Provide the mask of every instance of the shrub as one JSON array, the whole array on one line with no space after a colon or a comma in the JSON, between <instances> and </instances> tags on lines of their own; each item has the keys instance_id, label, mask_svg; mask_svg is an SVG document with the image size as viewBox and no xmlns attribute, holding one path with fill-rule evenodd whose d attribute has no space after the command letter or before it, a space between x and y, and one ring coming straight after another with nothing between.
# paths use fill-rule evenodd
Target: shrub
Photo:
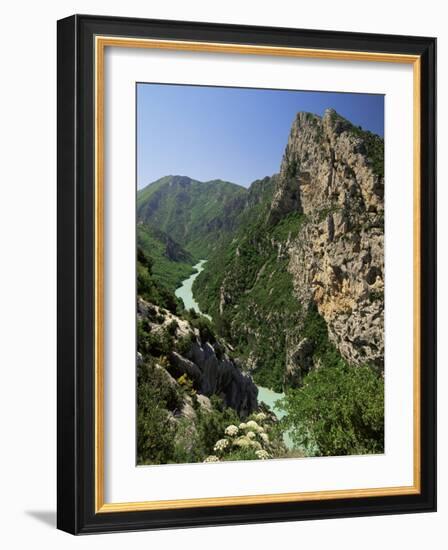
<instances>
[{"instance_id":1,"label":"shrub","mask_svg":"<svg viewBox=\"0 0 448 550\"><path fill-rule=\"evenodd\" d=\"M362 128L353 126L351 131L357 136L362 138L364 142L364 146L366 155L374 173L383 179L384 175L384 139L377 135L367 130L362 130Z\"/></svg>"},{"instance_id":2,"label":"shrub","mask_svg":"<svg viewBox=\"0 0 448 550\"><path fill-rule=\"evenodd\" d=\"M195 338L194 334L190 333L185 336L179 338L175 344L176 350L180 355L186 356L188 357L190 351L193 344L195 340Z\"/></svg>"},{"instance_id":3,"label":"shrub","mask_svg":"<svg viewBox=\"0 0 448 550\"><path fill-rule=\"evenodd\" d=\"M137 350L145 356L150 355L153 357L158 357L167 355L172 351L174 344L174 339L167 331L161 330L155 332L147 331L143 321L139 321L137 325Z\"/></svg>"},{"instance_id":4,"label":"shrub","mask_svg":"<svg viewBox=\"0 0 448 550\"><path fill-rule=\"evenodd\" d=\"M204 460L208 463L210 458L221 461L269 459L278 456L286 450L283 443L282 435L278 430L274 429L273 417L261 411L250 414L246 421L238 424L229 424L220 434L212 449L214 455L210 455Z\"/></svg>"},{"instance_id":5,"label":"shrub","mask_svg":"<svg viewBox=\"0 0 448 550\"><path fill-rule=\"evenodd\" d=\"M191 319L198 319L199 317L198 313L196 312L194 308L190 308L188 311L188 317Z\"/></svg>"},{"instance_id":6,"label":"shrub","mask_svg":"<svg viewBox=\"0 0 448 550\"><path fill-rule=\"evenodd\" d=\"M204 457L213 454L213 448L216 443L222 436L226 427L231 424L237 424L239 421L237 414L233 409L227 408L223 404L219 404L217 409L214 406L210 412L199 409L196 427L198 436L197 449L201 461ZM216 399L214 403L216 406Z\"/></svg>"},{"instance_id":7,"label":"shrub","mask_svg":"<svg viewBox=\"0 0 448 550\"><path fill-rule=\"evenodd\" d=\"M162 369L150 364L145 364L138 368L137 403L137 460L139 464L161 464L171 462L174 450L174 429L169 419L168 411L176 408L180 403L180 396L175 387L167 382L167 375Z\"/></svg>"},{"instance_id":8,"label":"shrub","mask_svg":"<svg viewBox=\"0 0 448 550\"><path fill-rule=\"evenodd\" d=\"M167 329L168 333L172 336L175 336L178 328L178 324L176 320L173 320L168 324Z\"/></svg>"},{"instance_id":9,"label":"shrub","mask_svg":"<svg viewBox=\"0 0 448 550\"><path fill-rule=\"evenodd\" d=\"M302 338L309 338L313 343L314 351L313 355L316 362L319 361L325 367L342 367L347 365L334 345L329 339L327 325L323 317L319 314L315 305L311 304L308 309L303 324L303 329L301 333Z\"/></svg>"},{"instance_id":10,"label":"shrub","mask_svg":"<svg viewBox=\"0 0 448 550\"><path fill-rule=\"evenodd\" d=\"M203 462L208 457L214 455L214 447L217 441L223 436L225 428L230 424L234 424L239 422L239 418L234 410L226 407L222 399L216 396L211 396L212 409L209 411L202 409L193 399L193 404L197 416L193 426L190 421L185 420L180 422L175 436L174 451L172 462L179 463Z\"/></svg>"},{"instance_id":11,"label":"shrub","mask_svg":"<svg viewBox=\"0 0 448 550\"><path fill-rule=\"evenodd\" d=\"M180 308L180 302L171 291L159 282L154 279L152 272L152 260L138 247L137 254L137 294L147 301L164 308L167 309L173 313L176 313Z\"/></svg>"},{"instance_id":12,"label":"shrub","mask_svg":"<svg viewBox=\"0 0 448 550\"><path fill-rule=\"evenodd\" d=\"M318 450L313 454L325 456L384 453L384 382L381 376L376 373L374 369L368 366L350 367L344 364L338 364L337 366L325 367L313 371L306 376L303 387L297 390L290 390L280 404L287 414L281 422L290 433L295 445L307 448L317 446Z\"/></svg>"},{"instance_id":13,"label":"shrub","mask_svg":"<svg viewBox=\"0 0 448 550\"><path fill-rule=\"evenodd\" d=\"M192 321L192 325L199 330L200 338L203 343L208 342L212 344L216 343L216 337L213 330L212 325L210 321L204 317L200 317Z\"/></svg>"},{"instance_id":14,"label":"shrub","mask_svg":"<svg viewBox=\"0 0 448 550\"><path fill-rule=\"evenodd\" d=\"M286 174L288 178L292 178L296 177L299 170L299 166L297 160L293 160L287 165Z\"/></svg>"},{"instance_id":15,"label":"shrub","mask_svg":"<svg viewBox=\"0 0 448 550\"><path fill-rule=\"evenodd\" d=\"M186 373L183 373L178 379L177 377L177 382L179 385L183 393L192 397L196 396L196 392L194 388L194 384L192 380L190 379Z\"/></svg>"}]
</instances>

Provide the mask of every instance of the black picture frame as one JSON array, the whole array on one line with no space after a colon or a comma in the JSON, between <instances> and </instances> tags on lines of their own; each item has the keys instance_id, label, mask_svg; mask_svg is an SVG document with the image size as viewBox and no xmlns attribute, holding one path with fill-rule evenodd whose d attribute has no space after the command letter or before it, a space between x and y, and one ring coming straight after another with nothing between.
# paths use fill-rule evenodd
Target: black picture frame
<instances>
[{"instance_id":1,"label":"black picture frame","mask_svg":"<svg viewBox=\"0 0 448 550\"><path fill-rule=\"evenodd\" d=\"M278 28L78 15L58 21L58 172L58 382L57 416L58 420L57 527L72 534L254 523L436 511L436 100L436 38ZM94 267L95 257L95 226L94 61L93 48L96 35L284 47L414 55L420 57L421 76L420 141L421 145L420 180L421 251L420 380L421 393L420 438L421 481L419 494L379 496L322 500L151 510L119 511L96 513L95 508L95 387L94 365L95 301Z\"/></svg>"}]
</instances>

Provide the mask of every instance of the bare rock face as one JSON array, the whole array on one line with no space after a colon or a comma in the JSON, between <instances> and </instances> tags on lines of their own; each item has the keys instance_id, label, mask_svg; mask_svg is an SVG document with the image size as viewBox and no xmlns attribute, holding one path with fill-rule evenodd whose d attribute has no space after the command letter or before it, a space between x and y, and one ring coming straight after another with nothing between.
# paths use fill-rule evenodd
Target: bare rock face
<instances>
[{"instance_id":1,"label":"bare rock face","mask_svg":"<svg viewBox=\"0 0 448 550\"><path fill-rule=\"evenodd\" d=\"M295 292L304 306L314 302L327 324L330 338L346 360L355 365L370 363L382 368L384 353L384 181L382 166L382 140L372 134L361 131L329 108L322 118L308 113L299 113L293 124L284 156L268 220L274 222L295 209L306 216L298 236L289 245L289 270L293 277ZM294 365L294 361L288 361L288 365Z\"/></svg>"},{"instance_id":2,"label":"bare rock face","mask_svg":"<svg viewBox=\"0 0 448 550\"><path fill-rule=\"evenodd\" d=\"M226 355L218 359L215 349L209 342L202 345L195 343L190 353L193 360L201 369L200 392L207 396L216 394L221 395L227 405L235 410L242 416L247 416L257 408L257 400L258 390L251 377L251 376L241 371L235 363Z\"/></svg>"}]
</instances>

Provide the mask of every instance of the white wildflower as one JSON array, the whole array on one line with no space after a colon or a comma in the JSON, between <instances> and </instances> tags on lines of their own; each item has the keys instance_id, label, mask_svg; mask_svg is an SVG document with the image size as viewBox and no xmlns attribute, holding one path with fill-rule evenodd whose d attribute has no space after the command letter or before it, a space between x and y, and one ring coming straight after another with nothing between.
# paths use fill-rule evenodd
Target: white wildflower
<instances>
[{"instance_id":1,"label":"white wildflower","mask_svg":"<svg viewBox=\"0 0 448 550\"><path fill-rule=\"evenodd\" d=\"M268 443L269 443L269 438L267 434L265 433L260 433L259 435L263 442Z\"/></svg>"},{"instance_id":2,"label":"white wildflower","mask_svg":"<svg viewBox=\"0 0 448 550\"><path fill-rule=\"evenodd\" d=\"M225 434L230 436L232 437L238 434L239 429L237 426L233 425L230 425L225 428Z\"/></svg>"},{"instance_id":3,"label":"white wildflower","mask_svg":"<svg viewBox=\"0 0 448 550\"><path fill-rule=\"evenodd\" d=\"M262 421L266 420L267 417L265 413L261 412L257 414L256 413L255 417L258 422L262 422Z\"/></svg>"},{"instance_id":4,"label":"white wildflower","mask_svg":"<svg viewBox=\"0 0 448 550\"><path fill-rule=\"evenodd\" d=\"M219 458L218 457L214 455L209 455L204 461L204 463L213 463L220 462Z\"/></svg>"},{"instance_id":5,"label":"white wildflower","mask_svg":"<svg viewBox=\"0 0 448 550\"><path fill-rule=\"evenodd\" d=\"M247 428L253 431L258 431L259 426L258 423L253 420L251 420L246 423L246 428Z\"/></svg>"},{"instance_id":6,"label":"white wildflower","mask_svg":"<svg viewBox=\"0 0 448 550\"><path fill-rule=\"evenodd\" d=\"M221 451L225 450L229 443L227 439L219 439L215 444L213 450L216 451Z\"/></svg>"},{"instance_id":7,"label":"white wildflower","mask_svg":"<svg viewBox=\"0 0 448 550\"><path fill-rule=\"evenodd\" d=\"M244 430L245 430L247 426L246 423L240 423L239 425L239 429Z\"/></svg>"},{"instance_id":8,"label":"white wildflower","mask_svg":"<svg viewBox=\"0 0 448 550\"><path fill-rule=\"evenodd\" d=\"M238 438L233 442L233 445L244 448L251 446L251 440L246 436L242 436Z\"/></svg>"},{"instance_id":9,"label":"white wildflower","mask_svg":"<svg viewBox=\"0 0 448 550\"><path fill-rule=\"evenodd\" d=\"M256 436L256 434L252 431L248 431L250 432L247 432L246 436L250 439L254 439Z\"/></svg>"},{"instance_id":10,"label":"white wildflower","mask_svg":"<svg viewBox=\"0 0 448 550\"><path fill-rule=\"evenodd\" d=\"M255 432L255 433L259 433L264 432L264 428L257 423L256 421L252 420L251 420L246 423L246 429L248 429Z\"/></svg>"},{"instance_id":11,"label":"white wildflower","mask_svg":"<svg viewBox=\"0 0 448 550\"><path fill-rule=\"evenodd\" d=\"M255 451L255 453L258 458L263 460L271 458L268 452L264 450L259 450Z\"/></svg>"}]
</instances>

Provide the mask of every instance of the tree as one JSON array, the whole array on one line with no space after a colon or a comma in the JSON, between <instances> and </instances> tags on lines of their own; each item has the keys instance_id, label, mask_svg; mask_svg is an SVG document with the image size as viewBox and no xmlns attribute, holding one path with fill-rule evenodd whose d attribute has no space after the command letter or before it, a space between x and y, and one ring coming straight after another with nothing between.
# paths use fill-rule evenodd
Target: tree
<instances>
[{"instance_id":1,"label":"tree","mask_svg":"<svg viewBox=\"0 0 448 550\"><path fill-rule=\"evenodd\" d=\"M381 376L370 366L350 366L340 364L336 366L318 368L306 376L303 386L297 390L289 390L281 404L287 414L282 421L297 446L302 446L308 449L314 448L313 455L330 456L360 454L372 454L384 452L384 382Z\"/></svg>"}]
</instances>

